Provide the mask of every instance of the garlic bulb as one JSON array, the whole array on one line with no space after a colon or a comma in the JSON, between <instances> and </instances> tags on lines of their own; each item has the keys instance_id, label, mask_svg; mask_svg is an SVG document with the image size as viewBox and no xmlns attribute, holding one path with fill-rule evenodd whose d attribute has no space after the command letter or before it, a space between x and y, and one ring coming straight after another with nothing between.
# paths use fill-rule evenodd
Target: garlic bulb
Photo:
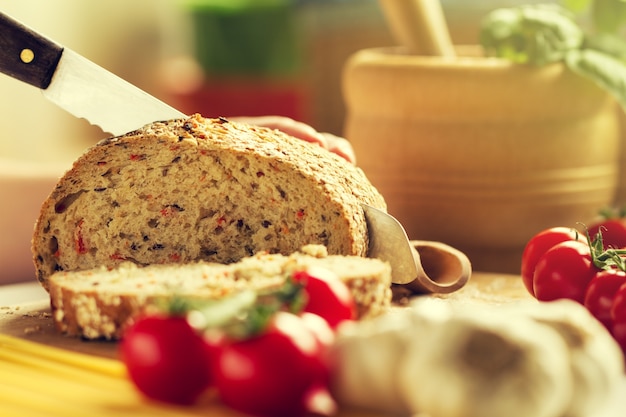
<instances>
[{"instance_id":1,"label":"garlic bulb","mask_svg":"<svg viewBox=\"0 0 626 417\"><path fill-rule=\"evenodd\" d=\"M342 326L332 350L331 358L335 372L331 388L336 399L345 406L397 414L408 414L410 410L401 398L397 385L396 375L401 365L408 339L412 335L406 330L410 328L408 315L403 313L382 316L363 322L347 323Z\"/></svg>"},{"instance_id":2,"label":"garlic bulb","mask_svg":"<svg viewBox=\"0 0 626 417\"><path fill-rule=\"evenodd\" d=\"M402 395L412 410L423 412L431 417L560 417L571 399L572 389L569 362L566 345L556 332L529 319L517 318L513 320L500 316L481 314L477 311L470 311L463 314L457 314L443 325L436 328L425 338L412 340L413 344L406 350L413 353L405 356L399 376Z\"/></svg>"},{"instance_id":3,"label":"garlic bulb","mask_svg":"<svg viewBox=\"0 0 626 417\"><path fill-rule=\"evenodd\" d=\"M423 414L432 417L585 417L600 409L623 379L624 361L620 348L600 323L595 320L583 306L571 301L533 302L502 305L486 305L478 303L451 303L445 300L423 297L415 300L407 307L367 321L349 323L339 328L337 342L333 348L334 370L331 388L339 403L345 406L401 415Z\"/></svg>"},{"instance_id":4,"label":"garlic bulb","mask_svg":"<svg viewBox=\"0 0 626 417\"><path fill-rule=\"evenodd\" d=\"M333 363L334 375L331 389L336 399L345 406L360 408L402 415L413 414L413 411L402 397L397 376L401 368L405 366L405 357L415 352L407 352L408 346L413 346L412 339L418 339L449 318L450 310L443 304L434 303L426 314L418 315L411 309L399 309L384 315L366 321L345 323L340 327L331 355Z\"/></svg>"},{"instance_id":5,"label":"garlic bulb","mask_svg":"<svg viewBox=\"0 0 626 417\"><path fill-rule=\"evenodd\" d=\"M540 308L524 308L523 312L538 322L551 327L559 333L568 346L568 350L574 383L574 391L571 403L565 414L568 417L587 417L598 411L607 403L615 388L622 381L624 370L624 362L623 353L610 334L602 324L590 315L586 308L580 304L566 299L543 303Z\"/></svg>"}]
</instances>

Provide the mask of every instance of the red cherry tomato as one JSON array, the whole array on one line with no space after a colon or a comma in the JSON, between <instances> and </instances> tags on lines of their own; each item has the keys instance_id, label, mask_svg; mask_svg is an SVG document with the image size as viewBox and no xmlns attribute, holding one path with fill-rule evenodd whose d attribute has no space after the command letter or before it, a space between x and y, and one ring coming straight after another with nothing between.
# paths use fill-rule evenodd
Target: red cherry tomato
<instances>
[{"instance_id":1,"label":"red cherry tomato","mask_svg":"<svg viewBox=\"0 0 626 417\"><path fill-rule=\"evenodd\" d=\"M626 247L626 219L608 219L594 224L588 228L589 236L593 239L595 239L599 231L602 233L603 245L604 249L611 248L618 249Z\"/></svg>"},{"instance_id":2,"label":"red cherry tomato","mask_svg":"<svg viewBox=\"0 0 626 417\"><path fill-rule=\"evenodd\" d=\"M215 370L218 365L220 356L223 348L228 342L227 336L222 329L214 328L216 329L205 329L202 335L204 341L205 353L207 357L211 378L213 383L215 378Z\"/></svg>"},{"instance_id":3,"label":"red cherry tomato","mask_svg":"<svg viewBox=\"0 0 626 417\"><path fill-rule=\"evenodd\" d=\"M576 240L585 241L584 236L577 233L575 229L564 227L554 227L540 232L531 238L528 242L522 254L521 270L521 274L524 285L531 295L534 295L533 282L533 276L538 261L544 253L557 244L565 241Z\"/></svg>"},{"instance_id":4,"label":"red cherry tomato","mask_svg":"<svg viewBox=\"0 0 626 417\"><path fill-rule=\"evenodd\" d=\"M184 317L149 316L140 319L126 331L120 344L120 355L135 386L148 397L161 401L180 404L192 404L211 384L210 366L203 339L188 323Z\"/></svg>"},{"instance_id":5,"label":"red cherry tomato","mask_svg":"<svg viewBox=\"0 0 626 417\"><path fill-rule=\"evenodd\" d=\"M614 297L611 309L612 330L611 332L614 338L621 347L626 356L626 284L623 284L616 293Z\"/></svg>"},{"instance_id":6,"label":"red cherry tomato","mask_svg":"<svg viewBox=\"0 0 626 417\"><path fill-rule=\"evenodd\" d=\"M616 269L599 271L590 282L585 295L584 304L592 315L606 326L610 332L612 325L611 310L614 298L619 288L626 283L626 272Z\"/></svg>"},{"instance_id":7,"label":"red cherry tomato","mask_svg":"<svg viewBox=\"0 0 626 417\"><path fill-rule=\"evenodd\" d=\"M295 272L293 276L294 281L304 285L304 290L307 295L307 301L303 310L323 317L329 324L332 328L336 328L343 320L352 320L356 318L356 307L352 294L344 282L339 279L332 271L321 268L310 268L307 270Z\"/></svg>"},{"instance_id":8,"label":"red cherry tomato","mask_svg":"<svg viewBox=\"0 0 626 417\"><path fill-rule=\"evenodd\" d=\"M302 312L300 316L305 326L314 333L317 339L324 349L328 348L335 342L335 333L326 320L317 314L306 312Z\"/></svg>"},{"instance_id":9,"label":"red cherry tomato","mask_svg":"<svg viewBox=\"0 0 626 417\"><path fill-rule=\"evenodd\" d=\"M558 244L549 249L539 260L536 266L533 278L533 289L535 297L542 301L549 301L564 298L571 299L583 303L587 286L591 280L599 271L592 263L589 245L580 241L570 240Z\"/></svg>"},{"instance_id":10,"label":"red cherry tomato","mask_svg":"<svg viewBox=\"0 0 626 417\"><path fill-rule=\"evenodd\" d=\"M248 339L227 343L222 349L215 372L215 383L221 400L229 406L239 411L259 416L300 416L306 414L308 397L321 386L326 386L329 372L325 357L325 349L315 333L306 324L301 317L285 312L277 312L266 332Z\"/></svg>"}]
</instances>

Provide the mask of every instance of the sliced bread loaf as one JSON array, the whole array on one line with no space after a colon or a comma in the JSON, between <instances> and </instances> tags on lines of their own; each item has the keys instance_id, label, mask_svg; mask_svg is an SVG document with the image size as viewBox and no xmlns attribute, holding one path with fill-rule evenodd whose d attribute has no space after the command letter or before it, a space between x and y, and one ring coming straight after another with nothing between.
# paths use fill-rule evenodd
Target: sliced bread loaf
<instances>
[{"instance_id":1,"label":"sliced bread loaf","mask_svg":"<svg viewBox=\"0 0 626 417\"><path fill-rule=\"evenodd\" d=\"M62 333L92 339L119 339L125 328L137 315L147 312L176 296L208 300L219 299L242 289L264 290L279 287L296 271L312 268L324 268L332 271L347 284L356 302L358 318L365 318L379 315L389 309L391 298L391 270L389 264L376 259L353 256L327 255L325 247L317 245L310 245L288 256L277 254L261 253L229 265L201 262L182 265L174 264L139 267L133 263L124 263L113 269L103 267L86 271L60 272L53 274L49 280L52 315L57 329Z\"/></svg>"},{"instance_id":2,"label":"sliced bread loaf","mask_svg":"<svg viewBox=\"0 0 626 417\"><path fill-rule=\"evenodd\" d=\"M367 228L360 202L386 210L385 202L360 169L318 146L291 137L278 131L231 122L225 119L206 119L196 115L186 119L154 123L122 136L104 140L88 150L61 179L42 207L34 232L32 246L37 275L44 288L48 289L48 279L53 272L82 270L131 262L141 266L166 263L187 263L201 260L220 263L231 263L261 251L289 254L308 244L322 244L333 254L366 256L368 245Z\"/></svg>"}]
</instances>

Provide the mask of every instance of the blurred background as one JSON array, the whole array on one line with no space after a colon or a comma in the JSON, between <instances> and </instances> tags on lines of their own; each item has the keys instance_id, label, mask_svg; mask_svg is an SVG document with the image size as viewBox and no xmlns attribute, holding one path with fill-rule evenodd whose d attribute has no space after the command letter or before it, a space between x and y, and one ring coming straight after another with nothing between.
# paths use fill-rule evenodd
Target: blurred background
<instances>
[{"instance_id":1,"label":"blurred background","mask_svg":"<svg viewBox=\"0 0 626 417\"><path fill-rule=\"evenodd\" d=\"M348 56L359 49L394 44L377 2L373 0L112 0L105 2L89 2L78 0L0 0L0 10L188 113L199 112L206 116L222 116L276 114L289 116L306 122L321 130L341 135L345 113L340 84L342 68ZM48 103L36 89L0 74L0 159L69 163L88 146L104 136L101 132ZM454 43L476 43L480 18L490 9L520 2L511 0L442 0Z\"/></svg>"},{"instance_id":2,"label":"blurred background","mask_svg":"<svg viewBox=\"0 0 626 417\"><path fill-rule=\"evenodd\" d=\"M80 54L187 113L199 112L207 117L227 116L282 115L303 121L322 131L342 135L346 113L341 88L342 70L349 56L361 49L395 44L376 0L112 0L104 2L77 0L0 0L0 11ZM0 74L0 233L0 284L33 279L30 240L40 206L58 179L84 150L107 135L83 120L77 119L45 100L37 89ZM441 0L453 41L458 44L477 43L479 21L492 8L517 4L520 0Z\"/></svg>"}]
</instances>

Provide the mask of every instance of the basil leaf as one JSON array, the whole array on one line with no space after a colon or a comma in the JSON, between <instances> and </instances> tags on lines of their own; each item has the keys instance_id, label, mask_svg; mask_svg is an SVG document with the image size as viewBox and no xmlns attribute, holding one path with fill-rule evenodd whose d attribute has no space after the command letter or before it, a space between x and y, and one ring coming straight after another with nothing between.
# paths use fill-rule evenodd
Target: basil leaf
<instances>
[{"instance_id":1,"label":"basil leaf","mask_svg":"<svg viewBox=\"0 0 626 417\"><path fill-rule=\"evenodd\" d=\"M590 49L572 51L568 53L565 61L567 66L576 73L593 81L616 98L623 108L626 108L626 65L621 61L611 56L599 51Z\"/></svg>"},{"instance_id":2,"label":"basil leaf","mask_svg":"<svg viewBox=\"0 0 626 417\"><path fill-rule=\"evenodd\" d=\"M584 34L574 20L573 15L564 8L554 5L532 5L501 9L497 9L488 14L481 24L480 41L487 54L511 60L515 62L542 65L563 60L568 51L580 48L584 39Z\"/></svg>"},{"instance_id":3,"label":"basil leaf","mask_svg":"<svg viewBox=\"0 0 626 417\"><path fill-rule=\"evenodd\" d=\"M588 36L584 44L585 48L597 50L611 56L626 62L626 41L621 37L614 34L604 33Z\"/></svg>"}]
</instances>

